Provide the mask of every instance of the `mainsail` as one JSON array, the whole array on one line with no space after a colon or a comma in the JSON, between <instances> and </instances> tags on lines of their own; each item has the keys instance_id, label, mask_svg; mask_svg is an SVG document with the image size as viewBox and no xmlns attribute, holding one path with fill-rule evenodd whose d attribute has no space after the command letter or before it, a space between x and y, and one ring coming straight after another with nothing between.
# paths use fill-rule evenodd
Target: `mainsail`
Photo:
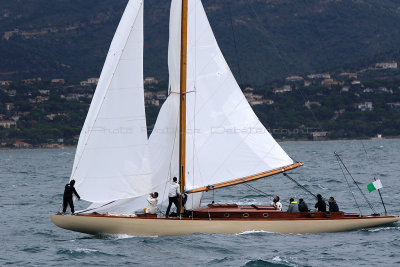
<instances>
[{"instance_id":1,"label":"mainsail","mask_svg":"<svg viewBox=\"0 0 400 267\"><path fill-rule=\"evenodd\" d=\"M137 197L151 192L151 173L146 126L143 90L143 1L137 0L130 0L126 8L112 42L103 68L99 82L80 136L74 162L71 178L76 180L76 187L84 200L101 203L122 199Z\"/></svg>"},{"instance_id":2,"label":"mainsail","mask_svg":"<svg viewBox=\"0 0 400 267\"><path fill-rule=\"evenodd\" d=\"M293 165L293 161L272 137L261 123L246 100L222 54L217 43L200 0L191 0L188 4L188 11L187 92L186 96L187 106L186 165L186 190L189 191L268 172L274 170ZM169 54L170 95L162 107L153 132L150 138L150 147L159 149L158 169L152 169L156 174L166 176L171 173L176 176L178 169L178 132L179 108L180 50L181 0L172 0L171 10Z\"/></svg>"}]
</instances>

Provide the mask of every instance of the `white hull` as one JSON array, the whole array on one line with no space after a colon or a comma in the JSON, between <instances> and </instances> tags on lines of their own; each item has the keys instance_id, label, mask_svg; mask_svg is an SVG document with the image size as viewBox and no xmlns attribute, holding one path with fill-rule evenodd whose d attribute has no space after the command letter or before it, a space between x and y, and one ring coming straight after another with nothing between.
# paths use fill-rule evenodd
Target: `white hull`
<instances>
[{"instance_id":1,"label":"white hull","mask_svg":"<svg viewBox=\"0 0 400 267\"><path fill-rule=\"evenodd\" d=\"M69 230L90 234L124 234L136 236L165 236L184 235L198 233L239 234L247 231L261 231L288 234L298 234L346 231L377 226L400 221L400 216L374 217L367 217L347 219L307 219L285 220L202 220L153 218L153 219L109 217L72 216L66 215L51 215L52 222L59 227Z\"/></svg>"}]
</instances>

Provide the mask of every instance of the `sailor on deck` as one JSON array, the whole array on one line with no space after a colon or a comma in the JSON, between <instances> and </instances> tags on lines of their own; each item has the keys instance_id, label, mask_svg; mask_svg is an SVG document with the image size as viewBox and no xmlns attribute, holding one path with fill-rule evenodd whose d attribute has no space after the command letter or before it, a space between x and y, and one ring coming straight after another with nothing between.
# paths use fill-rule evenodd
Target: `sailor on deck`
<instances>
[{"instance_id":1,"label":"sailor on deck","mask_svg":"<svg viewBox=\"0 0 400 267\"><path fill-rule=\"evenodd\" d=\"M71 212L73 215L74 213L73 194L75 194L79 201L80 199L80 197L74 187L75 181L76 180L71 180L70 183L65 185L65 188L63 198L63 213L65 213L68 205L70 206Z\"/></svg>"},{"instance_id":2,"label":"sailor on deck","mask_svg":"<svg viewBox=\"0 0 400 267\"><path fill-rule=\"evenodd\" d=\"M294 213L299 212L298 207L298 205L296 201L295 202L293 198L290 198L290 202L287 212L290 213Z\"/></svg>"},{"instance_id":3,"label":"sailor on deck","mask_svg":"<svg viewBox=\"0 0 400 267\"><path fill-rule=\"evenodd\" d=\"M299 212L309 212L309 210L307 205L301 197L299 200L298 206Z\"/></svg>"},{"instance_id":4,"label":"sailor on deck","mask_svg":"<svg viewBox=\"0 0 400 267\"><path fill-rule=\"evenodd\" d=\"M166 213L166 217L170 216L169 215L170 209L172 205L173 202L177 209L177 214L179 217L180 213L180 205L179 201L180 191L180 187L177 181L177 179L178 178L174 177L169 189L169 196L168 194L169 200L169 204Z\"/></svg>"},{"instance_id":5,"label":"sailor on deck","mask_svg":"<svg viewBox=\"0 0 400 267\"><path fill-rule=\"evenodd\" d=\"M271 204L274 208L281 211L282 209L282 204L278 201L280 200L279 196L275 195L277 196L274 196L273 201Z\"/></svg>"},{"instance_id":6,"label":"sailor on deck","mask_svg":"<svg viewBox=\"0 0 400 267\"><path fill-rule=\"evenodd\" d=\"M319 212L326 212L326 204L321 195L319 194L318 193L317 198L318 202L315 204L315 208L317 208Z\"/></svg>"},{"instance_id":7,"label":"sailor on deck","mask_svg":"<svg viewBox=\"0 0 400 267\"><path fill-rule=\"evenodd\" d=\"M154 192L154 193L149 194L148 199L147 197L148 206L145 210L146 214L156 214L157 210L157 205L158 201L157 196L158 198L158 192Z\"/></svg>"},{"instance_id":8,"label":"sailor on deck","mask_svg":"<svg viewBox=\"0 0 400 267\"><path fill-rule=\"evenodd\" d=\"M329 211L332 212L339 212L339 208L334 198L332 197L330 197L328 203L329 201Z\"/></svg>"}]
</instances>

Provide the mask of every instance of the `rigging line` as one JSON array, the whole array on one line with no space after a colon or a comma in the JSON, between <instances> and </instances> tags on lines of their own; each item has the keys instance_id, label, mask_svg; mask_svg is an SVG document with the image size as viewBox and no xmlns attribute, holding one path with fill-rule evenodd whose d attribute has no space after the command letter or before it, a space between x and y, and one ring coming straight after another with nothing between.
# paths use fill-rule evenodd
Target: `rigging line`
<instances>
[{"instance_id":1,"label":"rigging line","mask_svg":"<svg viewBox=\"0 0 400 267\"><path fill-rule=\"evenodd\" d=\"M292 177L288 174L285 172L282 174L288 178L302 189L304 190L315 198L317 199L317 196L314 194L304 186L302 185L298 182Z\"/></svg>"},{"instance_id":2,"label":"rigging line","mask_svg":"<svg viewBox=\"0 0 400 267\"><path fill-rule=\"evenodd\" d=\"M197 38L197 23L195 23L194 28L195 35L194 42L195 40L194 51L194 87L192 92L194 92L194 96L193 117L193 140L192 147L193 145L192 151L193 149L192 178L192 183L194 186L195 182L195 152L196 126L196 113L197 93L197 86L196 88L197 80L197 42L196 44ZM197 6L198 2L196 2L195 5L195 10L194 14L195 18L195 22L197 22ZM193 210L194 202L194 196L192 196L192 210ZM193 217L193 211L192 212L192 219Z\"/></svg>"},{"instance_id":3,"label":"rigging line","mask_svg":"<svg viewBox=\"0 0 400 267\"><path fill-rule=\"evenodd\" d=\"M360 139L362 145L366 156L367 161L373 163L370 158L364 145L364 143L362 139ZM375 170L374 166L376 165L372 164L368 164L370 168L371 169L374 176L375 177L379 176L378 175L378 174Z\"/></svg>"},{"instance_id":4,"label":"rigging line","mask_svg":"<svg viewBox=\"0 0 400 267\"><path fill-rule=\"evenodd\" d=\"M237 44L235 33L233 25L233 22L231 10L231 6L229 4L225 4L228 6L227 9L229 12L230 21L232 33L233 41L235 50L236 62L239 76L240 80L240 83L243 87L243 82L240 65L239 62L239 57L238 53Z\"/></svg>"},{"instance_id":5,"label":"rigging line","mask_svg":"<svg viewBox=\"0 0 400 267\"><path fill-rule=\"evenodd\" d=\"M349 175L352 179L354 183L357 187L365 200L367 202L371 209L375 214L377 213L373 206L369 201L358 185L351 173L350 173L348 169L338 154L335 152L336 157L338 158L345 169Z\"/></svg>"},{"instance_id":6,"label":"rigging line","mask_svg":"<svg viewBox=\"0 0 400 267\"><path fill-rule=\"evenodd\" d=\"M264 195L264 196L269 198L273 196L271 195L270 195L259 189L255 187L250 185L251 184L245 183L243 183L241 184L246 186L252 190L262 195Z\"/></svg>"},{"instance_id":7,"label":"rigging line","mask_svg":"<svg viewBox=\"0 0 400 267\"><path fill-rule=\"evenodd\" d=\"M385 215L387 215L387 210L383 200L382 195L379 189L378 191L380 198L382 204L385 212ZM378 174L379 173L375 172L374 164L367 164L369 165L373 165L369 167L372 169L372 172L374 176L374 180L376 181L376 176L377 178ZM370 161L370 159L368 155L367 151L362 140L361 141L362 145L364 149L366 157L367 160ZM372 160L371 162L373 163Z\"/></svg>"},{"instance_id":8,"label":"rigging line","mask_svg":"<svg viewBox=\"0 0 400 267\"><path fill-rule=\"evenodd\" d=\"M344 171L341 164L340 163L339 159L336 156L337 161L339 165L343 175L345 179L351 193L353 197L358 209L359 209L360 214L362 217L362 212L359 205L357 201L354 193L351 188L350 183L349 183Z\"/></svg>"},{"instance_id":9,"label":"rigging line","mask_svg":"<svg viewBox=\"0 0 400 267\"><path fill-rule=\"evenodd\" d=\"M177 120L176 121L174 137L172 145L171 153L169 162L169 166L167 180L164 187L163 194L163 198L165 198L165 193L167 185L169 185L169 183L168 183L171 178L172 174L172 160L174 152L175 145L176 141L176 133L178 124L179 116L177 116ZM161 214L161 209L160 212Z\"/></svg>"}]
</instances>

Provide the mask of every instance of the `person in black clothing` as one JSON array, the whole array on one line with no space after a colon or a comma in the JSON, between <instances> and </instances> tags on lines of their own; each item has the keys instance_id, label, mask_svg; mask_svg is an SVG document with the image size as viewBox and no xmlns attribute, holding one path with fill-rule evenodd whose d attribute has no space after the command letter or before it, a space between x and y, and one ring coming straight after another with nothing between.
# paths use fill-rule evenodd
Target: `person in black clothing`
<instances>
[{"instance_id":1,"label":"person in black clothing","mask_svg":"<svg viewBox=\"0 0 400 267\"><path fill-rule=\"evenodd\" d=\"M319 209L317 210L321 212L326 212L326 204L321 195L319 194L318 193L317 198L318 202L315 204L315 208Z\"/></svg>"},{"instance_id":2,"label":"person in black clothing","mask_svg":"<svg viewBox=\"0 0 400 267\"><path fill-rule=\"evenodd\" d=\"M330 197L328 203L329 201L329 211L332 212L339 212L339 208L334 198L332 197Z\"/></svg>"},{"instance_id":3,"label":"person in black clothing","mask_svg":"<svg viewBox=\"0 0 400 267\"><path fill-rule=\"evenodd\" d=\"M298 206L299 212L308 212L309 210L307 205L301 197L299 200Z\"/></svg>"},{"instance_id":4,"label":"person in black clothing","mask_svg":"<svg viewBox=\"0 0 400 267\"><path fill-rule=\"evenodd\" d=\"M71 213L74 214L73 193L74 194L75 194L79 201L80 199L80 197L74 187L75 181L76 180L71 180L70 183L65 185L65 188L63 198L63 211L65 214L68 205L69 205L71 209Z\"/></svg>"}]
</instances>

